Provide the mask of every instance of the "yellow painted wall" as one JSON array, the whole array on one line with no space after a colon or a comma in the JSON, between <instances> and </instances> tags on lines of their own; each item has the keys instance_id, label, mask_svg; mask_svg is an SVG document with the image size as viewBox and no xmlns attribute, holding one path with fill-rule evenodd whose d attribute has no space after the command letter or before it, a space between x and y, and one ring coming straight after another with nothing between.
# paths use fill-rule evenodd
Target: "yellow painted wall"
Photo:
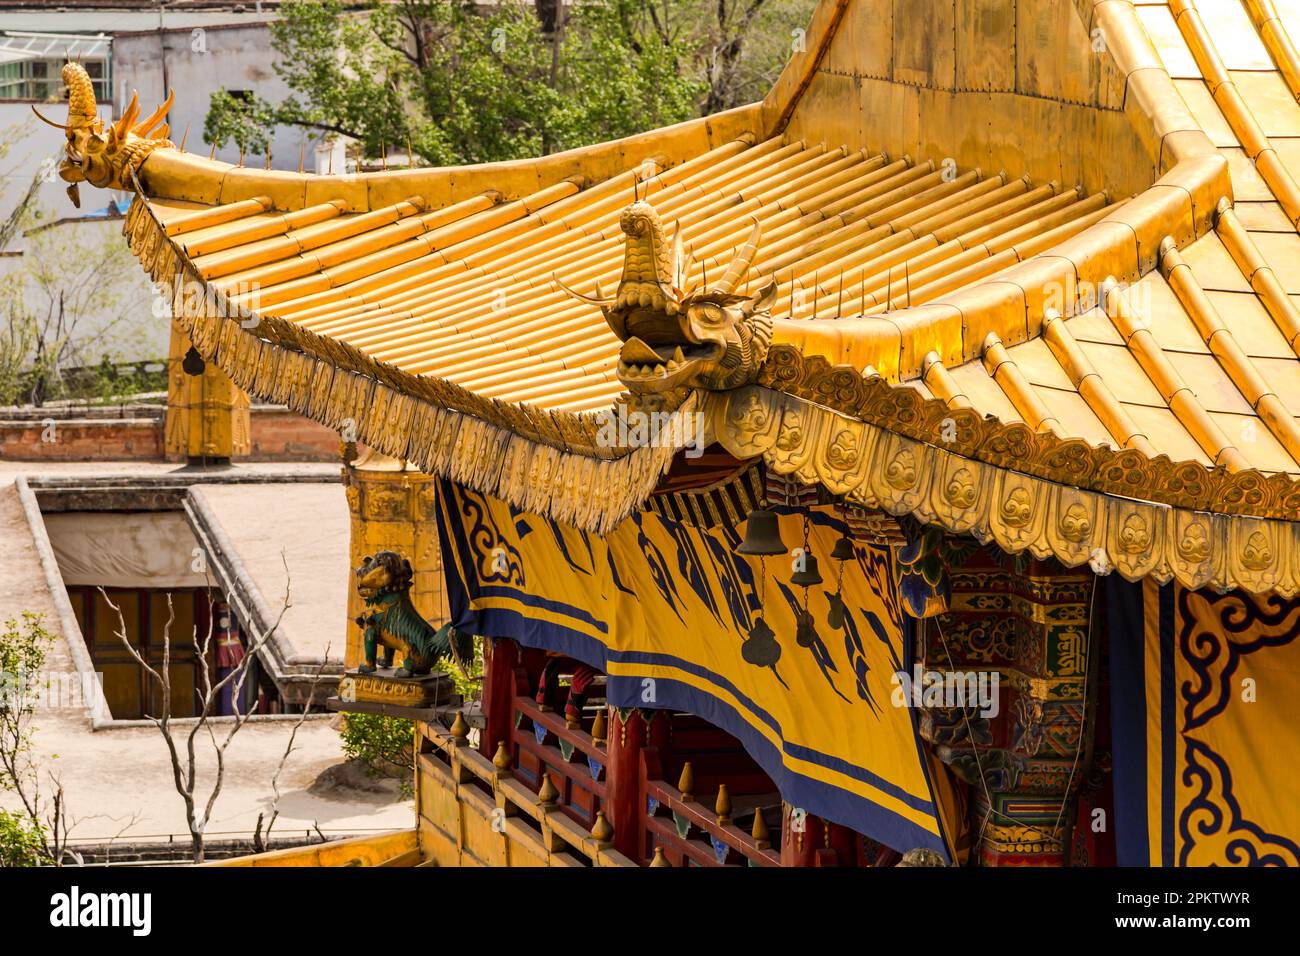
<instances>
[{"instance_id":1,"label":"yellow painted wall","mask_svg":"<svg viewBox=\"0 0 1300 956\"><path fill-rule=\"evenodd\" d=\"M205 865L216 867L305 867L356 866L413 866L420 863L416 831L411 829L280 850L217 861Z\"/></svg>"},{"instance_id":2,"label":"yellow painted wall","mask_svg":"<svg viewBox=\"0 0 1300 956\"><path fill-rule=\"evenodd\" d=\"M462 741L458 742L439 726L417 723L416 747L432 747L416 757L416 792L418 848L425 865L448 867L525 867L636 866L635 862L604 843L600 843L554 805L543 805L536 794Z\"/></svg>"}]
</instances>

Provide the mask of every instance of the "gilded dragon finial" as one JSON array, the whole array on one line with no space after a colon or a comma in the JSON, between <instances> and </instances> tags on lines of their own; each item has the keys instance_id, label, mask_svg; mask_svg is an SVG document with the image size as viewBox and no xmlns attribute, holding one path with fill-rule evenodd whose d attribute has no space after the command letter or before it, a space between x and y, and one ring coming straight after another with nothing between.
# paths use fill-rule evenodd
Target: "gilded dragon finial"
<instances>
[{"instance_id":1,"label":"gilded dragon finial","mask_svg":"<svg viewBox=\"0 0 1300 956\"><path fill-rule=\"evenodd\" d=\"M175 92L170 92L165 102L141 122L136 122L140 112L138 94L134 93L121 119L107 125L99 118L92 82L86 70L78 63L69 62L62 67L61 76L69 92L67 123L61 124L44 116L33 106L33 110L41 120L66 132L65 156L59 167L60 177L70 183L68 194L74 205L80 208L79 183L84 181L101 188L131 189L130 176L155 149L175 146L168 138L169 128L163 120L172 104Z\"/></svg>"},{"instance_id":2,"label":"gilded dragon finial","mask_svg":"<svg viewBox=\"0 0 1300 956\"><path fill-rule=\"evenodd\" d=\"M598 286L594 297L579 293L556 281L571 296L600 307L611 329L623 343L616 374L630 393L630 403L649 412L675 409L693 388L727 391L753 382L767 354L773 332L769 311L776 296L776 282L769 282L752 297L735 293L744 282L757 251L762 229L756 220L747 239L717 281L690 288L691 257L684 250L679 230L669 245L658 212L646 200L636 200L619 217L625 243L623 272L614 298L603 297Z\"/></svg>"}]
</instances>

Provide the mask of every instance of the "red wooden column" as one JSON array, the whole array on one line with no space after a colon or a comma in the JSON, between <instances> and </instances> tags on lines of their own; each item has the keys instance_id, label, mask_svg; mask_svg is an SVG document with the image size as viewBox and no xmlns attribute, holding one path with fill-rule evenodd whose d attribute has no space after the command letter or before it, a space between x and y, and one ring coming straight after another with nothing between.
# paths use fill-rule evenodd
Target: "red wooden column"
<instances>
[{"instance_id":1,"label":"red wooden column","mask_svg":"<svg viewBox=\"0 0 1300 956\"><path fill-rule=\"evenodd\" d=\"M640 767L642 750L648 745L650 729L641 711L634 709L626 712L626 722L622 717L618 708L608 707L608 725L605 813L614 830L613 843L615 849L639 863L644 863L644 851L642 846L643 828L640 817L645 811L645 799L640 787Z\"/></svg>"},{"instance_id":2,"label":"red wooden column","mask_svg":"<svg viewBox=\"0 0 1300 956\"><path fill-rule=\"evenodd\" d=\"M857 835L849 829L811 814L803 813L783 801L781 828L781 866L786 867L832 867L857 865Z\"/></svg>"},{"instance_id":3,"label":"red wooden column","mask_svg":"<svg viewBox=\"0 0 1300 956\"><path fill-rule=\"evenodd\" d=\"M482 754L490 759L495 755L498 741L504 740L509 741L513 722L513 697L515 693L515 669L519 659L519 646L512 640L504 638L495 638L486 640L484 651L484 671L482 705L486 726L481 736L479 749Z\"/></svg>"},{"instance_id":4,"label":"red wooden column","mask_svg":"<svg viewBox=\"0 0 1300 956\"><path fill-rule=\"evenodd\" d=\"M816 818L799 810L783 800L782 804L780 853L782 867L810 867L815 865L815 851L819 843L812 831Z\"/></svg>"}]
</instances>

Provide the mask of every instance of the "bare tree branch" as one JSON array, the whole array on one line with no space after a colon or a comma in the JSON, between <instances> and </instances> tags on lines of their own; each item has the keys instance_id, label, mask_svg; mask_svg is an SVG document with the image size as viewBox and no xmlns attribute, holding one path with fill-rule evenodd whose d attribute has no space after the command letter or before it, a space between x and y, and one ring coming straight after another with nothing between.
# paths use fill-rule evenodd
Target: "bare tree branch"
<instances>
[{"instance_id":1,"label":"bare tree branch","mask_svg":"<svg viewBox=\"0 0 1300 956\"><path fill-rule=\"evenodd\" d=\"M214 683L208 669L208 656L214 632L214 618L209 614L207 634L200 640L197 626L192 630L191 640L199 659L198 714L185 737L183 759L172 728L171 631L175 616L172 600L168 594L168 618L163 630L163 657L161 669L155 669L129 640L121 610L110 600L103 588L98 589L118 619L117 637L159 690L162 698L159 716L149 716L164 738L172 766L174 785L185 806L194 863L202 863L204 854L204 835L225 782L225 752L250 716L240 704L245 680L259 651L277 632L287 611L291 606L291 577L286 556L281 552L286 575L285 592L279 614L269 629L249 640L241 660L226 676ZM197 737L205 731L216 761L215 778L199 812L200 799L196 796L198 764ZM222 737L218 735L212 723L213 713L221 694L228 686L235 703L229 729ZM292 749L301 718L291 736L281 767ZM313 683L313 698L319 677Z\"/></svg>"}]
</instances>

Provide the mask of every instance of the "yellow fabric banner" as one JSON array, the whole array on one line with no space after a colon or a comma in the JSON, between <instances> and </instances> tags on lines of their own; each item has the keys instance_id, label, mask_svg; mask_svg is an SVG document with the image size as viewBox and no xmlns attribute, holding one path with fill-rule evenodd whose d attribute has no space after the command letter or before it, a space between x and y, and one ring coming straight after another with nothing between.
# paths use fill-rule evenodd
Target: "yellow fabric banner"
<instances>
[{"instance_id":1,"label":"yellow fabric banner","mask_svg":"<svg viewBox=\"0 0 1300 956\"><path fill-rule=\"evenodd\" d=\"M807 525L807 552L817 557L824 582L806 591L817 632L796 641L796 614L805 602L804 590L789 583L797 553L762 560L734 554L739 538L732 528L701 529L647 513L636 514L605 537L582 532L445 481L440 494L440 529L453 623L460 629L565 653L605 671L612 705L678 709L695 713L736 736L793 805L856 830L900 851L924 846L949 855L911 710L895 704L893 676L906 660L903 616L893 591L890 549L858 544L855 559L838 562L829 555L844 527L829 510L813 509ZM804 548L803 514L782 514L779 529L788 549ZM772 645L754 646L749 632L760 615L774 632L780 658L769 664ZM841 585L846 609L844 628L835 630L826 623L832 597Z\"/></svg>"},{"instance_id":2,"label":"yellow fabric banner","mask_svg":"<svg viewBox=\"0 0 1300 956\"><path fill-rule=\"evenodd\" d=\"M1162 586L1150 579L1135 585L1111 583L1111 644L1117 834L1120 864L1153 866L1300 865L1300 779L1293 770L1300 756L1300 728L1294 716L1300 696L1300 599L1188 590L1174 584Z\"/></svg>"}]
</instances>

